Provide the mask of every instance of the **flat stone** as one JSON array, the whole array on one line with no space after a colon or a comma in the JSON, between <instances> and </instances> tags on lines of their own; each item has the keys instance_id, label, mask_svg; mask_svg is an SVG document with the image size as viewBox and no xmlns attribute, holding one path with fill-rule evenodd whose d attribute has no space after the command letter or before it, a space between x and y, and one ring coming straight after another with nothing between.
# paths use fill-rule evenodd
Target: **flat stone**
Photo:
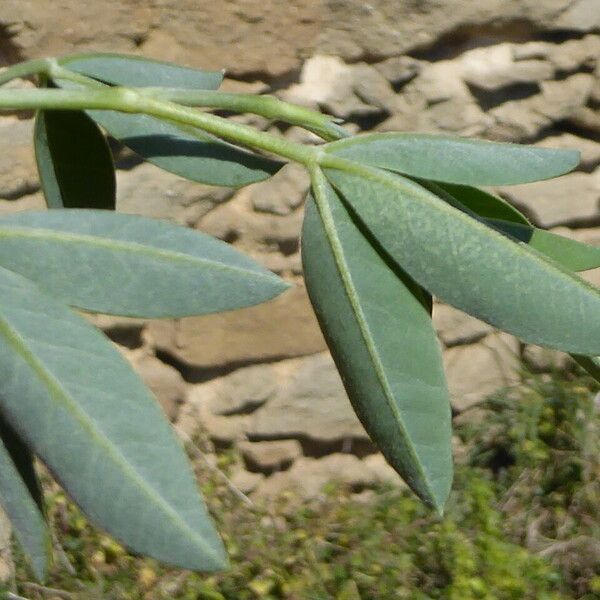
<instances>
[{"instance_id":1,"label":"flat stone","mask_svg":"<svg viewBox=\"0 0 600 600\"><path fill-rule=\"evenodd\" d=\"M144 349L124 353L133 367L158 400L169 419L173 420L177 418L179 410L184 400L186 392L186 385L180 373L175 369L159 360Z\"/></svg>"},{"instance_id":2,"label":"flat stone","mask_svg":"<svg viewBox=\"0 0 600 600\"><path fill-rule=\"evenodd\" d=\"M156 347L192 367L209 368L232 364L259 362L311 354L325 350L326 346L304 287L297 285L273 300L253 307L216 314L181 319L177 321L152 321L148 327L149 338Z\"/></svg>"},{"instance_id":3,"label":"flat stone","mask_svg":"<svg viewBox=\"0 0 600 600\"><path fill-rule=\"evenodd\" d=\"M395 105L396 95L390 83L377 69L370 65L365 63L361 63L353 65L352 72L353 84L352 88L357 97L367 104L373 106L380 108L389 112L393 112Z\"/></svg>"},{"instance_id":4,"label":"flat stone","mask_svg":"<svg viewBox=\"0 0 600 600\"><path fill-rule=\"evenodd\" d=\"M392 85L397 86L404 84L413 79L420 71L422 63L418 60L411 57L402 55L403 56L394 56L382 61L378 62L373 65Z\"/></svg>"},{"instance_id":5,"label":"flat stone","mask_svg":"<svg viewBox=\"0 0 600 600\"><path fill-rule=\"evenodd\" d=\"M240 468L234 471L229 478L234 487L244 494L249 494L254 491L259 484L263 481L265 477L262 473L250 472Z\"/></svg>"},{"instance_id":6,"label":"flat stone","mask_svg":"<svg viewBox=\"0 0 600 600\"><path fill-rule=\"evenodd\" d=\"M540 85L542 93L529 99L533 110L548 117L553 123L568 118L579 108L585 106L594 86L594 76L587 73L577 73L562 80L543 81Z\"/></svg>"},{"instance_id":7,"label":"flat stone","mask_svg":"<svg viewBox=\"0 0 600 600\"><path fill-rule=\"evenodd\" d=\"M513 44L505 43L487 47L477 48L463 54L460 60L463 78L468 84L481 89L490 91L521 83L538 82L552 78L554 74L554 66L545 60L533 59L514 61Z\"/></svg>"},{"instance_id":8,"label":"flat stone","mask_svg":"<svg viewBox=\"0 0 600 600\"><path fill-rule=\"evenodd\" d=\"M253 206L256 211L279 215L288 215L302 204L310 186L309 176L304 168L298 165L291 163L282 168L278 173L268 180L252 186L250 197Z\"/></svg>"},{"instance_id":9,"label":"flat stone","mask_svg":"<svg viewBox=\"0 0 600 600\"><path fill-rule=\"evenodd\" d=\"M516 141L527 140L540 136L544 130L563 120L573 120L586 109L585 105L592 93L594 86L594 77L587 73L578 73L562 80L548 80L540 83L541 92L521 100L508 101L492 108L487 113L493 124L485 131L485 137L505 141Z\"/></svg>"},{"instance_id":10,"label":"flat stone","mask_svg":"<svg viewBox=\"0 0 600 600\"><path fill-rule=\"evenodd\" d=\"M274 440L272 441L251 442L245 441L241 442L238 447L249 467L254 471L258 470L270 472L287 468L291 463L302 455L302 448L300 444L297 440Z\"/></svg>"},{"instance_id":11,"label":"flat stone","mask_svg":"<svg viewBox=\"0 0 600 600\"><path fill-rule=\"evenodd\" d=\"M365 463L353 455L336 453L320 459L304 458L299 458L289 470L276 473L260 482L252 494L252 498L274 499L285 493L295 494L304 499L312 499L318 497L327 483L334 482L354 488L360 488L372 486L377 483L378 478Z\"/></svg>"},{"instance_id":12,"label":"flat stone","mask_svg":"<svg viewBox=\"0 0 600 600\"><path fill-rule=\"evenodd\" d=\"M7 117L0 119L0 199L11 200L36 192L39 188L39 184L32 140L33 136L33 120L20 120L13 118Z\"/></svg>"},{"instance_id":13,"label":"flat stone","mask_svg":"<svg viewBox=\"0 0 600 600\"><path fill-rule=\"evenodd\" d=\"M302 185L299 177L293 185L296 190L287 210L283 208L285 202L281 196L286 192L271 182L251 185L239 191L233 199L213 209L197 223L196 228L208 234L228 242L242 251L255 256L264 252L281 253L287 255L295 253L299 247L299 239L303 216L303 210L292 208L293 204L301 203L304 194L298 190ZM254 201L265 196L261 190L265 184L270 199L262 206L280 207L268 212L257 212ZM272 214L277 212L282 213L286 210L285 214Z\"/></svg>"},{"instance_id":14,"label":"flat stone","mask_svg":"<svg viewBox=\"0 0 600 600\"><path fill-rule=\"evenodd\" d=\"M38 192L11 200L0 199L0 216L19 212L30 211L37 211L46 210L47 206L43 194Z\"/></svg>"},{"instance_id":15,"label":"flat stone","mask_svg":"<svg viewBox=\"0 0 600 600\"><path fill-rule=\"evenodd\" d=\"M600 222L600 167L591 174L575 172L556 179L523 185L507 186L500 189L501 194L532 217L537 224L544 228L552 228L560 225L573 226L580 226Z\"/></svg>"},{"instance_id":16,"label":"flat stone","mask_svg":"<svg viewBox=\"0 0 600 600\"><path fill-rule=\"evenodd\" d=\"M117 210L121 212L169 220L186 225L193 225L216 205L231 197L234 193L230 189L204 185L190 181L161 169L149 163L143 163L130 170L117 170Z\"/></svg>"},{"instance_id":17,"label":"flat stone","mask_svg":"<svg viewBox=\"0 0 600 600\"><path fill-rule=\"evenodd\" d=\"M100 314L84 313L80 314L96 327L100 329L113 341L120 345L131 349L135 349L144 345L144 329L149 320Z\"/></svg>"},{"instance_id":18,"label":"flat stone","mask_svg":"<svg viewBox=\"0 0 600 600\"><path fill-rule=\"evenodd\" d=\"M575 0L560 16L556 23L556 27L584 32L596 30L600 28L600 12L598 8L597 0Z\"/></svg>"},{"instance_id":19,"label":"flat stone","mask_svg":"<svg viewBox=\"0 0 600 600\"><path fill-rule=\"evenodd\" d=\"M354 95L353 86L352 67L346 64L339 58L335 56L316 55L307 59L303 64L299 83L291 86L280 94L284 100L314 108L325 107L332 109L336 115L344 118L366 106Z\"/></svg>"},{"instance_id":20,"label":"flat stone","mask_svg":"<svg viewBox=\"0 0 600 600\"><path fill-rule=\"evenodd\" d=\"M385 459L381 453L375 453L364 458L363 461L367 468L374 474L378 481L400 487L406 487L405 483L396 471L389 464Z\"/></svg>"},{"instance_id":21,"label":"flat stone","mask_svg":"<svg viewBox=\"0 0 600 600\"><path fill-rule=\"evenodd\" d=\"M523 350L522 355L523 361L535 372L548 372L564 370L569 363L568 355L543 347L532 345L526 345Z\"/></svg>"},{"instance_id":22,"label":"flat stone","mask_svg":"<svg viewBox=\"0 0 600 600\"><path fill-rule=\"evenodd\" d=\"M574 39L568 40L561 44L549 46L551 50L547 56L559 72L572 72L583 69L589 70L593 70L600 55L600 35L588 35L580 39Z\"/></svg>"},{"instance_id":23,"label":"flat stone","mask_svg":"<svg viewBox=\"0 0 600 600\"><path fill-rule=\"evenodd\" d=\"M328 353L324 353L304 358L298 362L296 368L285 381L281 382L278 395L251 415L252 419L248 433L251 438L296 437L304 437L320 442L330 442L347 439L369 439L350 404L333 361Z\"/></svg>"},{"instance_id":24,"label":"flat stone","mask_svg":"<svg viewBox=\"0 0 600 600\"><path fill-rule=\"evenodd\" d=\"M259 364L240 368L229 374L195 386L191 390L187 400L194 402L196 397L200 398L210 412L215 415L226 416L238 414L249 414L273 398L278 389L279 381L277 365L269 364Z\"/></svg>"},{"instance_id":25,"label":"flat stone","mask_svg":"<svg viewBox=\"0 0 600 600\"><path fill-rule=\"evenodd\" d=\"M597 134L600 133L600 111L591 108L587 106L581 106L573 111L567 118L568 123L582 130L587 130L593 134Z\"/></svg>"},{"instance_id":26,"label":"flat stone","mask_svg":"<svg viewBox=\"0 0 600 600\"><path fill-rule=\"evenodd\" d=\"M538 137L544 130L552 125L552 119L546 114L537 112L533 97L522 101L508 101L489 110L487 114L491 120L491 125L484 131L484 137L492 140L512 142L527 140Z\"/></svg>"},{"instance_id":27,"label":"flat stone","mask_svg":"<svg viewBox=\"0 0 600 600\"><path fill-rule=\"evenodd\" d=\"M480 340L493 330L491 326L451 306L439 303L435 303L433 311L433 322L440 338L446 347L456 346L455 345L472 343Z\"/></svg>"},{"instance_id":28,"label":"flat stone","mask_svg":"<svg viewBox=\"0 0 600 600\"><path fill-rule=\"evenodd\" d=\"M197 434L200 429L216 444L229 446L245 439L249 423L249 414L223 416L214 414L210 409L210 403L212 392L209 385L203 386L191 386L180 410L177 420L177 427L188 436L192 437Z\"/></svg>"},{"instance_id":29,"label":"flat stone","mask_svg":"<svg viewBox=\"0 0 600 600\"><path fill-rule=\"evenodd\" d=\"M555 44L539 41L532 41L521 44L517 44L511 45L512 54L514 61L538 59L547 59L551 54Z\"/></svg>"},{"instance_id":30,"label":"flat stone","mask_svg":"<svg viewBox=\"0 0 600 600\"><path fill-rule=\"evenodd\" d=\"M423 95L429 104L434 104L457 97L466 101L472 97L462 78L463 72L462 66L458 62L449 60L443 60L428 64L422 68L418 76L407 87L407 92L413 90Z\"/></svg>"},{"instance_id":31,"label":"flat stone","mask_svg":"<svg viewBox=\"0 0 600 600\"><path fill-rule=\"evenodd\" d=\"M519 345L517 339L504 333L491 333L481 343L452 347L444 352L444 361L453 408L460 412L477 404L492 394L519 381L518 373L519 363Z\"/></svg>"}]
</instances>

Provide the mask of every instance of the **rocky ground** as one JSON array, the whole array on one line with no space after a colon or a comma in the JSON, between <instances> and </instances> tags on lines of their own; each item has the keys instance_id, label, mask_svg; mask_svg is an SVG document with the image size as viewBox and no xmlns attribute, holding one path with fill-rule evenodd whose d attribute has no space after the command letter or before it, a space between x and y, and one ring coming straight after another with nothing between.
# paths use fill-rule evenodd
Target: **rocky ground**
<instances>
[{"instance_id":1,"label":"rocky ground","mask_svg":"<svg viewBox=\"0 0 600 600\"><path fill-rule=\"evenodd\" d=\"M225 89L273 93L286 100L322 109L346 120L349 131L413 131L445 133L582 150L579 169L559 180L496 190L539 225L592 244L600 244L600 8L595 0L495 0L482 3L432 2L271 0L206 3L163 1L143 6L133 0L95 4L64 0L52 11L39 10L42 3L5 0L0 17L0 65L35 56L92 49L128 51L210 68L229 67ZM310 497L331 477L361 488L396 477L377 453L352 412L306 297L299 254L299 235L308 180L302 171L289 165L270 181L238 190L217 189L188 182L120 152L118 210L169 219L206 232L233 244L293 283L293 288L269 304L219 315L149 322L101 317L92 319L117 343L150 386L184 437L202 436L214 448L234 447L242 458L230 479L241 490L256 497L269 497L291 487ZM493 391L517 384L524 364L537 371L564 365L565 357L520 342L447 306L435 304L434 319L442 343L455 413L469 411ZM0 212L43 208L31 145L31 115L17 114L0 119ZM312 139L298 128L275 125L256 117L242 116L243 121L296 140ZM600 285L600 269L585 275Z\"/></svg>"}]
</instances>

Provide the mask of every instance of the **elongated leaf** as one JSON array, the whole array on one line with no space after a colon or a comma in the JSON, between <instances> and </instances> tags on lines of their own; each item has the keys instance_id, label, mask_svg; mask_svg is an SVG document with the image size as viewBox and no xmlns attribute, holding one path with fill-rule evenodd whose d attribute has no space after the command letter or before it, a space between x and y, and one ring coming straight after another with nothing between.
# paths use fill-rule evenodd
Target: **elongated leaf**
<instances>
[{"instance_id":1,"label":"elongated leaf","mask_svg":"<svg viewBox=\"0 0 600 600\"><path fill-rule=\"evenodd\" d=\"M486 219L485 223L503 233L534 248L543 255L571 271L583 271L600 267L600 248L570 239L535 227L494 219Z\"/></svg>"},{"instance_id":2,"label":"elongated leaf","mask_svg":"<svg viewBox=\"0 0 600 600\"><path fill-rule=\"evenodd\" d=\"M600 356L587 356L583 355L571 354L572 358L592 376L596 381L600 382Z\"/></svg>"},{"instance_id":3,"label":"elongated leaf","mask_svg":"<svg viewBox=\"0 0 600 600\"><path fill-rule=\"evenodd\" d=\"M418 286L380 254L363 234L328 183L322 180L314 189L319 198L321 215L311 199L307 205L303 231L302 258L308 292L356 413L386 458L422 500L442 511L452 480L450 402L442 366L440 349L425 301Z\"/></svg>"},{"instance_id":4,"label":"elongated leaf","mask_svg":"<svg viewBox=\"0 0 600 600\"><path fill-rule=\"evenodd\" d=\"M31 453L10 425L0 415L0 504L10 519L15 534L30 562L36 577L40 580L44 580L51 552L51 541L42 510L41 490L33 466L33 459Z\"/></svg>"},{"instance_id":5,"label":"elongated leaf","mask_svg":"<svg viewBox=\"0 0 600 600\"><path fill-rule=\"evenodd\" d=\"M471 211L482 217L530 225L530 221L519 211L507 202L500 198L483 190L469 186L450 184L441 182L436 185L446 192L450 194Z\"/></svg>"},{"instance_id":6,"label":"elongated leaf","mask_svg":"<svg viewBox=\"0 0 600 600\"><path fill-rule=\"evenodd\" d=\"M19 275L0 268L0 408L9 422L49 467L70 494L92 520L120 539L133 550L185 568L212 570L222 568L226 560L222 546L212 526L180 444L153 398L117 350L92 326L45 294L33 284Z\"/></svg>"},{"instance_id":7,"label":"elongated leaf","mask_svg":"<svg viewBox=\"0 0 600 600\"><path fill-rule=\"evenodd\" d=\"M144 317L180 316L217 312L257 304L280 294L287 286L282 280L227 244L205 234L162 221L136 216L90 210L59 210L42 212L23 212L0 219L0 265L33 280L53 296L73 306L95 312Z\"/></svg>"},{"instance_id":8,"label":"elongated leaf","mask_svg":"<svg viewBox=\"0 0 600 600\"><path fill-rule=\"evenodd\" d=\"M40 181L49 208L93 208L114 210L116 201L116 185L113 161L110 150L103 134L98 127L85 113L78 111L38 111L35 122L34 133L34 146Z\"/></svg>"},{"instance_id":9,"label":"elongated leaf","mask_svg":"<svg viewBox=\"0 0 600 600\"><path fill-rule=\"evenodd\" d=\"M579 163L579 153L571 150L546 148L426 134L400 133L375 133L330 143L326 147L327 151L343 158L421 178L457 184L478 185L505 185L518 184L547 179L561 175L573 169Z\"/></svg>"},{"instance_id":10,"label":"elongated leaf","mask_svg":"<svg viewBox=\"0 0 600 600\"><path fill-rule=\"evenodd\" d=\"M146 115L129 114L107 111L88 111L89 115L113 136L152 164L190 180L211 185L227 187L240 187L267 179L273 175L282 167L283 163L248 152L197 131L187 130L177 125Z\"/></svg>"},{"instance_id":11,"label":"elongated leaf","mask_svg":"<svg viewBox=\"0 0 600 600\"><path fill-rule=\"evenodd\" d=\"M600 355L600 295L599 291L556 264L547 261L539 252L525 244L518 244L446 203L420 186L400 176L363 166L359 174L327 169L327 175L389 254L421 285L445 302L529 342L581 354Z\"/></svg>"},{"instance_id":12,"label":"elongated leaf","mask_svg":"<svg viewBox=\"0 0 600 600\"><path fill-rule=\"evenodd\" d=\"M190 89L217 89L221 84L225 73L190 68L142 57L109 53L85 53L63 57L58 60L60 64L68 69L110 84L134 87L146 87L150 86L171 87Z\"/></svg>"},{"instance_id":13,"label":"elongated leaf","mask_svg":"<svg viewBox=\"0 0 600 600\"><path fill-rule=\"evenodd\" d=\"M456 194L449 194L448 189L466 187L460 186L437 185L431 182L418 182L442 199L448 201L451 205L471 215L487 225L508 236L515 241L525 243L545 256L571 271L583 271L600 267L600 248L570 239L535 227L528 222L525 217L515 210L511 212L512 207L500 199L475 188L467 188L467 194L458 198L461 189L455 189ZM505 218L489 218L495 214L502 214ZM467 205L462 201L467 199Z\"/></svg>"},{"instance_id":14,"label":"elongated leaf","mask_svg":"<svg viewBox=\"0 0 600 600\"><path fill-rule=\"evenodd\" d=\"M267 179L273 175L283 166L282 162L263 157L226 143L197 129L189 128L143 114L134 114L111 111L90 110L85 112L112 136L133 150L143 158L161 168L190 180L211 185L230 187L239 187ZM66 80L55 80L56 84L66 89L81 89L81 85Z\"/></svg>"}]
</instances>

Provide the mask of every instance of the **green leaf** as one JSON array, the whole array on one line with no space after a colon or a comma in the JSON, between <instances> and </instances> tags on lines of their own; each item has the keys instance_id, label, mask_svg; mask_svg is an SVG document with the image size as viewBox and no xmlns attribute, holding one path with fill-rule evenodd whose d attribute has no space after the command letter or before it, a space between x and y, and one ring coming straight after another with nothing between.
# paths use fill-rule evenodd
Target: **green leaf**
<instances>
[{"instance_id":1,"label":"green leaf","mask_svg":"<svg viewBox=\"0 0 600 600\"><path fill-rule=\"evenodd\" d=\"M146 115L138 115L107 111L88 111L89 115L113 136L149 162L161 168L190 180L210 185L229 187L240 187L270 178L282 167L284 163L253 154L193 129L186 130L181 126Z\"/></svg>"},{"instance_id":2,"label":"green leaf","mask_svg":"<svg viewBox=\"0 0 600 600\"><path fill-rule=\"evenodd\" d=\"M589 356L583 355L571 354L571 357L583 368L597 381L600 382L600 356Z\"/></svg>"},{"instance_id":3,"label":"green leaf","mask_svg":"<svg viewBox=\"0 0 600 600\"><path fill-rule=\"evenodd\" d=\"M10 520L15 534L29 560L36 577L40 580L44 580L51 553L51 540L43 513L41 491L33 466L33 458L29 449L0 414L0 504Z\"/></svg>"},{"instance_id":4,"label":"green leaf","mask_svg":"<svg viewBox=\"0 0 600 600\"><path fill-rule=\"evenodd\" d=\"M205 234L163 221L137 216L90 210L58 210L12 214L0 219L0 265L31 279L54 297L70 305L90 311L147 318L212 313L258 304L279 294L288 287L282 280L229 245Z\"/></svg>"},{"instance_id":5,"label":"green leaf","mask_svg":"<svg viewBox=\"0 0 600 600\"><path fill-rule=\"evenodd\" d=\"M353 173L329 169L327 175L385 249L412 278L443 301L528 342L576 353L595 355L600 353L600 295L598 290L558 265L546 260L542 254L525 244L519 244L445 202L419 185L398 175L358 165Z\"/></svg>"},{"instance_id":6,"label":"green leaf","mask_svg":"<svg viewBox=\"0 0 600 600\"><path fill-rule=\"evenodd\" d=\"M518 241L522 242L535 249L546 257L556 262L566 269L573 271L583 271L600 267L600 248L580 242L528 225L524 225L496 219L487 219L483 222Z\"/></svg>"},{"instance_id":7,"label":"green leaf","mask_svg":"<svg viewBox=\"0 0 600 600\"><path fill-rule=\"evenodd\" d=\"M456 189L465 186L450 186L446 184L440 185L425 181L418 181L421 185L455 207L459 209L518 242L523 242L534 248L548 258L558 263L563 267L572 271L583 271L600 267L600 248L580 242L537 228L530 224L524 216L502 200L475 188L467 188L466 195L460 195L461 190ZM455 194L449 194L448 188L454 188ZM492 216L503 214L503 218ZM466 199L467 203L462 202Z\"/></svg>"},{"instance_id":8,"label":"green leaf","mask_svg":"<svg viewBox=\"0 0 600 600\"><path fill-rule=\"evenodd\" d=\"M208 571L222 568L226 561L222 545L211 523L182 448L156 402L116 348L97 330L19 275L0 268L0 408L9 422L43 461L93 522L101 526L135 551L181 567Z\"/></svg>"},{"instance_id":9,"label":"green leaf","mask_svg":"<svg viewBox=\"0 0 600 600\"><path fill-rule=\"evenodd\" d=\"M376 243L365 235L321 173L312 187L320 208L310 199L306 208L302 239L302 257L307 290L353 406L365 428L390 463L421 498L441 512L452 482L452 466L450 402L442 365L440 348L430 317L428 303L420 288L375 247Z\"/></svg>"},{"instance_id":10,"label":"green leaf","mask_svg":"<svg viewBox=\"0 0 600 600\"><path fill-rule=\"evenodd\" d=\"M34 146L40 181L49 208L81 208L85 207L114 210L116 201L116 185L114 167L111 153L105 138L99 128L85 113L78 111L38 111L35 121L34 134Z\"/></svg>"},{"instance_id":11,"label":"green leaf","mask_svg":"<svg viewBox=\"0 0 600 600\"><path fill-rule=\"evenodd\" d=\"M571 150L554 149L428 134L398 133L374 133L333 142L326 145L326 151L344 158L372 166L399 172L410 176L451 183L473 185L505 185L518 184L553 178L572 170L579 163L579 153Z\"/></svg>"},{"instance_id":12,"label":"green leaf","mask_svg":"<svg viewBox=\"0 0 600 600\"><path fill-rule=\"evenodd\" d=\"M469 186L450 184L441 182L436 185L452 196L468 209L481 217L492 219L496 219L518 223L525 225L530 225L530 221L519 211L503 199L477 188Z\"/></svg>"},{"instance_id":13,"label":"green leaf","mask_svg":"<svg viewBox=\"0 0 600 600\"><path fill-rule=\"evenodd\" d=\"M285 163L254 154L225 142L196 128L179 125L143 114L134 114L100 110L90 110L85 112L112 136L134 151L147 161L161 168L190 180L210 185L229 187L240 187L267 179L276 173ZM60 79L53 82L64 89L81 89L83 85Z\"/></svg>"},{"instance_id":14,"label":"green leaf","mask_svg":"<svg viewBox=\"0 0 600 600\"><path fill-rule=\"evenodd\" d=\"M58 62L65 68L109 84L133 87L174 87L188 89L217 89L221 84L224 76L224 72L207 71L185 67L170 63L135 56L110 53L85 53L62 57Z\"/></svg>"}]
</instances>

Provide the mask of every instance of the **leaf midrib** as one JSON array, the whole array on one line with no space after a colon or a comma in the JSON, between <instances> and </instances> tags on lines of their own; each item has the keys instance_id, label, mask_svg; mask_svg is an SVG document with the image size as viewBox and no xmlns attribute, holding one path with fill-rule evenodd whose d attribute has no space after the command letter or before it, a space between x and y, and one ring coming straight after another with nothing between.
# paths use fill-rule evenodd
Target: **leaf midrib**
<instances>
[{"instance_id":1,"label":"leaf midrib","mask_svg":"<svg viewBox=\"0 0 600 600\"><path fill-rule=\"evenodd\" d=\"M260 277L272 281L275 276L271 274L226 264L218 261L199 257L172 250L163 249L152 245L129 241L101 238L97 236L60 231L38 227L34 228L19 226L4 227L0 226L0 245L2 238L17 238L47 240L67 244L84 244L110 250L143 255L163 260L167 262L182 262L199 266L209 266L214 269L239 273L247 277Z\"/></svg>"},{"instance_id":2,"label":"leaf midrib","mask_svg":"<svg viewBox=\"0 0 600 600\"><path fill-rule=\"evenodd\" d=\"M435 506L439 509L437 497L432 490L428 475L423 469L421 462L401 416L398 408L394 401L393 393L388 383L384 368L371 335L370 330L348 269L341 268L346 264L344 251L336 229L326 196L323 192L322 187L327 181L321 170L313 171L315 196L322 193L324 197L317 207L322 217L324 228L332 250L338 272L342 280L346 294L355 314L361 335L371 358L378 379L383 390L386 403L393 414L407 444L412 459L424 481Z\"/></svg>"},{"instance_id":3,"label":"leaf midrib","mask_svg":"<svg viewBox=\"0 0 600 600\"><path fill-rule=\"evenodd\" d=\"M110 441L101 429L97 427L94 421L82 410L78 406L54 375L30 349L24 339L0 313L0 333L14 350L28 365L42 382L50 393L51 397L66 406L72 416L98 445L105 448L108 456L120 469L123 473L130 476L133 481L139 484L138 488L150 501L159 506L171 523L189 539L191 533L193 538L197 540L206 553L211 555L216 563L220 562L218 555L211 549L210 545L206 545L202 537L195 534L189 525L182 521L177 512L161 494L153 494L153 489L146 479L131 466L121 452Z\"/></svg>"}]
</instances>

